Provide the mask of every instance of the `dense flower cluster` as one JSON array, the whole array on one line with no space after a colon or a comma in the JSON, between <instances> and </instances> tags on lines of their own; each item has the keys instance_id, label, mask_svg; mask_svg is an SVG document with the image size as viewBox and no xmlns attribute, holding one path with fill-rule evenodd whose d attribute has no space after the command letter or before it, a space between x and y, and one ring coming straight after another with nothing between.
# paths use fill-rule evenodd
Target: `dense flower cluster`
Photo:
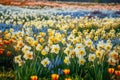
<instances>
[{"instance_id":1,"label":"dense flower cluster","mask_svg":"<svg viewBox=\"0 0 120 80\"><path fill-rule=\"evenodd\" d=\"M68 75L69 74L74 76L74 74L79 75L80 78L84 78L86 77L93 76L90 78L96 78L96 80L103 80L106 76L107 75L107 71L109 71L109 73L114 73L113 69L111 70L112 69L107 70L110 66L115 68L119 64L120 44L113 43L116 38L119 41L120 35L120 18L105 18L101 19L96 17L94 18L82 17L78 18L74 18L68 15L69 16L61 16L53 15L49 16L31 15L27 13L17 15L10 15L13 13L8 13L10 14L3 14L0 18L1 27L0 32L1 36L0 41L0 55L4 53L5 52L7 52L7 56L11 55L9 54L14 54L14 60L15 64L14 66L15 70L16 80L20 80L21 78L25 80L29 80L31 75L38 75L36 76L42 77L46 77L52 75L52 80L58 80L58 78L62 79L63 80L63 77L60 78L60 76ZM69 78L65 78L65 80L72 80ZM38 77L35 76L35 80L37 80ZM116 74L120 73L116 71L115 74ZM30 78L33 80L34 76ZM105 72L106 74L104 77Z\"/></svg>"}]
</instances>

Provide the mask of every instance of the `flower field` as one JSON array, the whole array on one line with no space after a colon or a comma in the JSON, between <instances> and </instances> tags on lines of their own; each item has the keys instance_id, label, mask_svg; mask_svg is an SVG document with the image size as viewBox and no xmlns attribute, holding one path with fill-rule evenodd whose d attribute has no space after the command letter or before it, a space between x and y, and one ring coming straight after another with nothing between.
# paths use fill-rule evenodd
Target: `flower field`
<instances>
[{"instance_id":1,"label":"flower field","mask_svg":"<svg viewBox=\"0 0 120 80\"><path fill-rule=\"evenodd\" d=\"M5 7L7 6L0 5L0 74L0 79L5 80L120 80L120 16L119 11L107 11L106 14L108 15L103 15L104 11L102 13L99 11L83 11L81 10L77 13L72 9L73 12L70 12L71 10L60 9L56 8L50 8L48 7L36 9L31 9L26 7L22 8L11 6ZM82 14L86 13L86 15L79 15L80 13ZM9 70L9 73L5 72Z\"/></svg>"}]
</instances>

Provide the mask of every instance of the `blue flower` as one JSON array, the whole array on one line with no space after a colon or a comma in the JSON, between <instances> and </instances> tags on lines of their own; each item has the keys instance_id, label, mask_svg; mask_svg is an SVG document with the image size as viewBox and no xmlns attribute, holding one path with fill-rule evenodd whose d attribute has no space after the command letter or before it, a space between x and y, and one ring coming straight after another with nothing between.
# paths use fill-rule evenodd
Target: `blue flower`
<instances>
[{"instance_id":1,"label":"blue flower","mask_svg":"<svg viewBox=\"0 0 120 80\"><path fill-rule=\"evenodd\" d=\"M61 74L63 74L63 73L62 69L58 68L58 72L59 76Z\"/></svg>"}]
</instances>

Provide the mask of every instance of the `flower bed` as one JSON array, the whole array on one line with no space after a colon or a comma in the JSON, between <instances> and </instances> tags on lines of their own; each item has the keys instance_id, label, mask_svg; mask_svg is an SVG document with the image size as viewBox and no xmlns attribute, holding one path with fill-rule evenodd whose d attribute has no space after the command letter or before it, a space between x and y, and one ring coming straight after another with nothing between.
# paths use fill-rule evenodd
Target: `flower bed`
<instances>
[{"instance_id":1,"label":"flower bed","mask_svg":"<svg viewBox=\"0 0 120 80\"><path fill-rule=\"evenodd\" d=\"M18 11L14 12L8 11L10 10L3 9L3 10L0 15L1 15L0 20L0 54L0 60L3 56L8 58L12 57L13 61L12 63L13 68L13 72L15 76L14 79L17 80L39 80L52 80L106 80L110 80L117 79L119 80L120 72L120 64L119 59L120 55L120 18L101 18L95 17L91 18L85 17L80 17L76 18L69 15L64 16L62 15L35 13L34 10L29 11L29 10L21 12L24 9L18 9Z\"/></svg>"}]
</instances>

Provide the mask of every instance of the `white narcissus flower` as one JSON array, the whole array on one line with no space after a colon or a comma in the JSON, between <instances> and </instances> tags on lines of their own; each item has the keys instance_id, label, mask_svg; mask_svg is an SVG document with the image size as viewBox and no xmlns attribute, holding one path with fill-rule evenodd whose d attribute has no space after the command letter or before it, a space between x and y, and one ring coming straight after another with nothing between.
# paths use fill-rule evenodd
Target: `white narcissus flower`
<instances>
[{"instance_id":1,"label":"white narcissus flower","mask_svg":"<svg viewBox=\"0 0 120 80\"><path fill-rule=\"evenodd\" d=\"M65 54L69 55L70 49L68 48L67 47L64 51Z\"/></svg>"},{"instance_id":2,"label":"white narcissus flower","mask_svg":"<svg viewBox=\"0 0 120 80\"><path fill-rule=\"evenodd\" d=\"M56 45L52 45L51 49L52 47L51 52L51 53L55 53L58 54L60 49L60 47L57 43Z\"/></svg>"},{"instance_id":3,"label":"white narcissus flower","mask_svg":"<svg viewBox=\"0 0 120 80\"><path fill-rule=\"evenodd\" d=\"M68 65L70 64L70 57L68 56L66 56L64 60L64 63Z\"/></svg>"},{"instance_id":4,"label":"white narcissus flower","mask_svg":"<svg viewBox=\"0 0 120 80\"><path fill-rule=\"evenodd\" d=\"M49 58L46 58L42 60L41 63L44 67L45 67L50 64L50 62Z\"/></svg>"},{"instance_id":5,"label":"white narcissus flower","mask_svg":"<svg viewBox=\"0 0 120 80\"><path fill-rule=\"evenodd\" d=\"M113 58L109 58L108 61L109 64L115 66L117 61Z\"/></svg>"},{"instance_id":6,"label":"white narcissus flower","mask_svg":"<svg viewBox=\"0 0 120 80\"><path fill-rule=\"evenodd\" d=\"M71 41L76 37L72 34L70 34L67 38L67 40Z\"/></svg>"},{"instance_id":7,"label":"white narcissus flower","mask_svg":"<svg viewBox=\"0 0 120 80\"><path fill-rule=\"evenodd\" d=\"M30 60L33 59L33 52L31 51L26 51L26 52L23 57L27 60L30 59Z\"/></svg>"},{"instance_id":8,"label":"white narcissus flower","mask_svg":"<svg viewBox=\"0 0 120 80\"><path fill-rule=\"evenodd\" d=\"M15 56L14 59L15 63L19 64L18 65L18 66L22 66L24 64L22 63L26 63L21 59L21 55L17 55L19 56Z\"/></svg>"},{"instance_id":9,"label":"white narcissus flower","mask_svg":"<svg viewBox=\"0 0 120 80\"><path fill-rule=\"evenodd\" d=\"M75 49L71 50L70 51L69 57L70 56L72 58L74 58L76 55Z\"/></svg>"},{"instance_id":10,"label":"white narcissus flower","mask_svg":"<svg viewBox=\"0 0 120 80\"><path fill-rule=\"evenodd\" d=\"M85 41L85 45L89 47L93 45L93 43L91 39L86 39Z\"/></svg>"},{"instance_id":11,"label":"white narcissus flower","mask_svg":"<svg viewBox=\"0 0 120 80\"><path fill-rule=\"evenodd\" d=\"M84 48L84 45L80 43L75 45L77 46L76 47L77 49Z\"/></svg>"},{"instance_id":12,"label":"white narcissus flower","mask_svg":"<svg viewBox=\"0 0 120 80\"><path fill-rule=\"evenodd\" d=\"M110 43L106 43L104 47L106 49L104 50L110 51L112 47L112 44Z\"/></svg>"},{"instance_id":13,"label":"white narcissus flower","mask_svg":"<svg viewBox=\"0 0 120 80\"><path fill-rule=\"evenodd\" d=\"M49 50L50 50L48 46L45 46L45 51L49 52Z\"/></svg>"},{"instance_id":14,"label":"white narcissus flower","mask_svg":"<svg viewBox=\"0 0 120 80\"><path fill-rule=\"evenodd\" d=\"M25 53L30 50L31 50L31 47L26 45L22 48L22 52Z\"/></svg>"},{"instance_id":15,"label":"white narcissus flower","mask_svg":"<svg viewBox=\"0 0 120 80\"><path fill-rule=\"evenodd\" d=\"M111 51L109 55L109 57L114 59L118 59L119 56L117 52L115 51Z\"/></svg>"},{"instance_id":16,"label":"white narcissus flower","mask_svg":"<svg viewBox=\"0 0 120 80\"><path fill-rule=\"evenodd\" d=\"M85 48L81 48L79 49L75 49L76 55L78 57L85 56L86 54Z\"/></svg>"},{"instance_id":17,"label":"white narcissus flower","mask_svg":"<svg viewBox=\"0 0 120 80\"><path fill-rule=\"evenodd\" d=\"M90 61L94 62L94 61L96 57L96 55L94 54L89 54L88 57L88 61Z\"/></svg>"},{"instance_id":18,"label":"white narcissus flower","mask_svg":"<svg viewBox=\"0 0 120 80\"><path fill-rule=\"evenodd\" d=\"M78 65L85 65L83 64L87 61L82 57L79 57L78 63L80 64Z\"/></svg>"},{"instance_id":19,"label":"white narcissus flower","mask_svg":"<svg viewBox=\"0 0 120 80\"><path fill-rule=\"evenodd\" d=\"M15 56L14 59L15 63L17 63L21 61L22 61L21 56L22 55L17 55L19 56Z\"/></svg>"},{"instance_id":20,"label":"white narcissus flower","mask_svg":"<svg viewBox=\"0 0 120 80\"><path fill-rule=\"evenodd\" d=\"M97 45L97 49L99 49L104 48L105 44L103 41L104 40L100 41L99 41Z\"/></svg>"}]
</instances>

